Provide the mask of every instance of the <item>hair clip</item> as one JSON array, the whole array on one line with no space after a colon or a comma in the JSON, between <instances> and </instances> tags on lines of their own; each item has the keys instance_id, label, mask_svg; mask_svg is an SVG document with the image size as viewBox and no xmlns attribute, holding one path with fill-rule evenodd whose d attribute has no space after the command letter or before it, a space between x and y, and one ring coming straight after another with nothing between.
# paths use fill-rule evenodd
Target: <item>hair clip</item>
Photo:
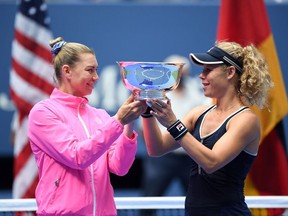
<instances>
[{"instance_id":1,"label":"hair clip","mask_svg":"<svg viewBox=\"0 0 288 216\"><path fill-rule=\"evenodd\" d=\"M61 41L56 43L55 43L51 49L51 51L53 55L54 56L55 56L59 53L61 49L67 42L65 41Z\"/></svg>"}]
</instances>

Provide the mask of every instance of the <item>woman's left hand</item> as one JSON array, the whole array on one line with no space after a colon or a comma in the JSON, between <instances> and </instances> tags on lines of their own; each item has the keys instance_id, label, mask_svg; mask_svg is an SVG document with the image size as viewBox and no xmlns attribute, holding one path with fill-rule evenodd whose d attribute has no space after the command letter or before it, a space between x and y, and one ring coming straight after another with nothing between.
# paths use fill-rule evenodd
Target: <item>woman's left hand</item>
<instances>
[{"instance_id":1,"label":"woman's left hand","mask_svg":"<svg viewBox=\"0 0 288 216\"><path fill-rule=\"evenodd\" d=\"M171 107L171 103L170 99L167 99L167 101L159 100L161 99L147 99L146 101L150 106L152 109L151 114L156 117L159 122L165 127L167 128L173 124L177 119Z\"/></svg>"}]
</instances>

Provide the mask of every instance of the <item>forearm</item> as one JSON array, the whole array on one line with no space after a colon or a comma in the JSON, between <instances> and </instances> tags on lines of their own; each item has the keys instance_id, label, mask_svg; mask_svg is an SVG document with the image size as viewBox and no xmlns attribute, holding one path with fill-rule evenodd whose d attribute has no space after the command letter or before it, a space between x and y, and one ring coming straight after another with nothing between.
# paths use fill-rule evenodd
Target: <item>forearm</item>
<instances>
[{"instance_id":1,"label":"forearm","mask_svg":"<svg viewBox=\"0 0 288 216\"><path fill-rule=\"evenodd\" d=\"M120 176L127 174L133 163L134 162L137 150L137 132L136 134L134 130L133 134L133 138L130 138L124 135L121 136L110 148L108 153L109 155L109 171L113 173Z\"/></svg>"},{"instance_id":2,"label":"forearm","mask_svg":"<svg viewBox=\"0 0 288 216\"><path fill-rule=\"evenodd\" d=\"M167 152L164 151L163 142L162 133L158 125L156 118L150 117L152 118L143 118L143 134L147 151L150 157L151 156L160 156Z\"/></svg>"},{"instance_id":3,"label":"forearm","mask_svg":"<svg viewBox=\"0 0 288 216\"><path fill-rule=\"evenodd\" d=\"M227 145L223 145L220 143L226 143L223 139L217 142L216 145L220 145L218 146L223 149L221 150L216 150L216 146L214 145L213 149L209 149L209 148L205 146L191 135L190 133L187 133L182 139L177 142L183 147L183 148L190 157L206 172L210 174L216 171L224 166L229 163L232 159L236 157L239 152L236 149L237 153L236 154L231 152L231 148L227 148Z\"/></svg>"}]
</instances>

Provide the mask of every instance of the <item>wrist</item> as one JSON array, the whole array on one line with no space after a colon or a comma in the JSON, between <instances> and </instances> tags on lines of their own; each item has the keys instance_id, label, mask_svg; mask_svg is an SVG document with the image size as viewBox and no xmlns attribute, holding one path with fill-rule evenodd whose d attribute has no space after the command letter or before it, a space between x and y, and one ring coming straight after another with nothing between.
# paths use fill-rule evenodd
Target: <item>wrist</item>
<instances>
[{"instance_id":1,"label":"wrist","mask_svg":"<svg viewBox=\"0 0 288 216\"><path fill-rule=\"evenodd\" d=\"M114 116L115 120L116 120L121 124L124 126L125 125L119 117L120 116L116 113Z\"/></svg>"},{"instance_id":2,"label":"wrist","mask_svg":"<svg viewBox=\"0 0 288 216\"><path fill-rule=\"evenodd\" d=\"M130 139L134 138L135 134L134 133L134 122L135 121L131 122L125 125L124 128L124 134Z\"/></svg>"},{"instance_id":3,"label":"wrist","mask_svg":"<svg viewBox=\"0 0 288 216\"><path fill-rule=\"evenodd\" d=\"M167 130L174 139L177 140L181 139L188 131L188 130L184 124L178 119L177 121L172 124L172 125L167 128Z\"/></svg>"},{"instance_id":4,"label":"wrist","mask_svg":"<svg viewBox=\"0 0 288 216\"><path fill-rule=\"evenodd\" d=\"M154 116L149 112L153 109L151 107L147 106L146 111L141 114L142 117L145 118L149 118Z\"/></svg>"}]
</instances>

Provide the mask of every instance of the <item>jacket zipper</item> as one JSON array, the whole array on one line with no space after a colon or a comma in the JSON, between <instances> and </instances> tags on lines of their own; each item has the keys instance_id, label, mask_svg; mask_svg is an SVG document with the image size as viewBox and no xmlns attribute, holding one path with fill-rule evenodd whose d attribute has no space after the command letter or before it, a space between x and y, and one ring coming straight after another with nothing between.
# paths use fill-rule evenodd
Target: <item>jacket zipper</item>
<instances>
[{"instance_id":1,"label":"jacket zipper","mask_svg":"<svg viewBox=\"0 0 288 216\"><path fill-rule=\"evenodd\" d=\"M93 196L93 216L96 216L96 197L95 184L93 176L94 176L93 169L93 164L91 164L89 168L90 168L91 180ZM78 108L78 117L85 131L86 135L88 139L90 138L90 134L80 114L79 108L80 106Z\"/></svg>"}]
</instances>

